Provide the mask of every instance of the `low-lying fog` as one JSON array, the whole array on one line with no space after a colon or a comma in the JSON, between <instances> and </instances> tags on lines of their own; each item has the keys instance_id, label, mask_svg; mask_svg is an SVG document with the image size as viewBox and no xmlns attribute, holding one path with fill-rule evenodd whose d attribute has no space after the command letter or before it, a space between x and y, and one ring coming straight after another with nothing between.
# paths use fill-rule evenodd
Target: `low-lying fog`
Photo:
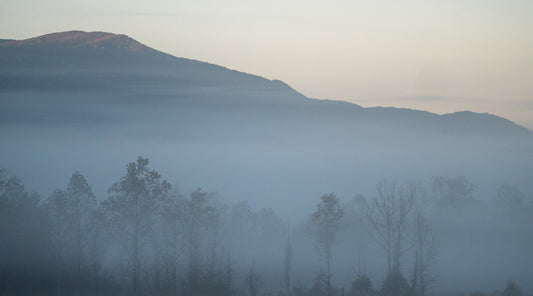
<instances>
[{"instance_id":1,"label":"low-lying fog","mask_svg":"<svg viewBox=\"0 0 533 296\"><path fill-rule=\"evenodd\" d=\"M115 105L104 111L93 105L100 117L91 116L92 108L74 105L68 124L54 122L53 106L34 118L39 124L17 122L20 117L3 118L0 167L5 169L1 181L3 246L1 272L27 282L23 285L5 277L1 284L4 291L18 291L16 287L36 287L47 293L71 294L78 290L102 293L189 294L230 293L287 294L287 273L289 277L289 293L353 292L352 283L358 276L367 275L376 291L380 291L386 276L398 270L410 286L420 286L415 270L427 272L427 294L467 294L477 291L488 293L504 289L510 279L519 284L526 295L532 293L533 255L533 202L533 148L531 137L478 135L446 132L437 133L390 127L340 124L329 118L293 118L280 112L278 119L261 115L263 111L230 113L207 109ZM393 246L400 244L396 253L388 257L383 225L372 218L380 220L379 200L386 195L396 209L402 200L412 200L401 223L392 213ZM316 218L317 205L326 202L320 197L334 192L340 213L337 226L326 230L335 234L330 241L330 257L325 250L320 219ZM138 167L137 156L149 158L148 170L156 170L162 176L150 190L143 191L127 182L126 165L132 161ZM69 182L78 170L94 194L95 203L73 205L69 200L76 196L92 200L91 194L77 192ZM428 239L418 248L420 229L414 227L417 214L423 215L422 226L428 229ZM141 201L138 206L139 226L132 217L131 197L136 194ZM417 251L428 252L427 266L418 266ZM130 181L144 178L130 171ZM287 257L287 241L292 245L292 256ZM38 203L28 195L34 191L39 195ZM159 184L165 179L172 185L171 189ZM331 258L329 278L326 267L327 258ZM20 176L20 183L9 177L14 175ZM390 194L380 195L379 187Z\"/></svg>"}]
</instances>

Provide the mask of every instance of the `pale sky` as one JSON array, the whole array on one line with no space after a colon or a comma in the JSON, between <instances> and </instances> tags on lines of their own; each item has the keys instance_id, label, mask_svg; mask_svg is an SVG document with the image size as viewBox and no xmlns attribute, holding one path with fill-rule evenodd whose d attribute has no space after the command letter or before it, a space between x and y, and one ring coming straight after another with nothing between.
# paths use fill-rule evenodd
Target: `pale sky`
<instances>
[{"instance_id":1,"label":"pale sky","mask_svg":"<svg viewBox=\"0 0 533 296\"><path fill-rule=\"evenodd\" d=\"M272 79L280 79L305 95L313 98L345 100L365 106L385 106L404 107L443 113L465 110L493 113L510 119L533 130L533 0L414 0L394 1L390 0L356 1L273 0L267 1L235 0L153 0L149 1L121 0L1 0L0 5L0 38L23 39L54 32L71 30L100 31L125 34L153 48L178 56L209 62Z\"/></svg>"}]
</instances>

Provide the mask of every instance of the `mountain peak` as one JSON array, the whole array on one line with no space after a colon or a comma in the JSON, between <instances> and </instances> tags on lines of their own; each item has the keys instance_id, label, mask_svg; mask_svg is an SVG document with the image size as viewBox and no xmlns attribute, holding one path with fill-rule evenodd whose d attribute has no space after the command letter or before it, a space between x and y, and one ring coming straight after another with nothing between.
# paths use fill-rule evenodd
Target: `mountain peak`
<instances>
[{"instance_id":1,"label":"mountain peak","mask_svg":"<svg viewBox=\"0 0 533 296\"><path fill-rule=\"evenodd\" d=\"M24 40L13 40L0 43L3 46L27 46L38 47L59 46L65 48L84 48L107 49L124 49L135 52L142 52L152 50L152 49L125 35L121 34L116 34L104 32L67 31L65 32L61 32L48 34Z\"/></svg>"}]
</instances>

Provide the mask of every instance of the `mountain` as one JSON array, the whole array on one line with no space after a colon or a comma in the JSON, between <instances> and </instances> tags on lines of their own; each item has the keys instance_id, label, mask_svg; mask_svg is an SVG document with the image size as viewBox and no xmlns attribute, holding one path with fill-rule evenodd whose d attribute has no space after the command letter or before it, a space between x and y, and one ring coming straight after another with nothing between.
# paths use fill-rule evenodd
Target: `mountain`
<instances>
[{"instance_id":1,"label":"mountain","mask_svg":"<svg viewBox=\"0 0 533 296\"><path fill-rule=\"evenodd\" d=\"M371 194L376 180L382 176L401 180L426 179L436 175L465 175L479 185L479 194L489 198L495 184L511 183L533 192L530 177L533 173L533 134L529 130L501 117L467 111L441 115L419 110L379 107L365 108L348 102L307 98L281 81L268 79L203 62L169 55L146 46L126 36L100 32L71 31L50 34L25 40L3 40L0 44L0 130L2 134L0 166L22 176L30 188L45 192L51 191L50 184L60 184L72 171L81 170L95 183L95 190L105 197L108 181L121 174L120 166L140 155L149 157L172 182L220 190L223 195L236 199L252 199L265 205L281 200L302 200L321 193L334 191L348 197L358 192Z\"/></svg>"},{"instance_id":2,"label":"mountain","mask_svg":"<svg viewBox=\"0 0 533 296\"><path fill-rule=\"evenodd\" d=\"M127 91L140 86L147 92L156 93L164 89L169 95L182 96L189 91L200 96L210 95L209 91L215 88L231 94L235 92L246 96L251 99L265 91L278 92L268 96L273 100L277 95L304 98L286 85L278 81L273 81L210 64L183 58L177 58L150 48L126 36L100 32L69 31L71 32L55 33L20 41L7 41L0 44L0 62L3 66L0 73L0 88L5 91L24 90L47 91L90 91L99 90ZM245 94L247 92L257 93L255 95Z\"/></svg>"},{"instance_id":3,"label":"mountain","mask_svg":"<svg viewBox=\"0 0 533 296\"><path fill-rule=\"evenodd\" d=\"M0 89L2 93L23 91L46 92L73 92L75 97L82 97L85 93L102 92L112 93L115 100L120 99L130 103L149 100L155 104L163 102L178 105L205 104L209 107L223 108L230 106L262 113L258 108L278 108L282 106L283 110L277 110L275 116L285 116L289 118L317 118L326 122L333 121L350 122L355 125L369 124L381 127L401 127L411 129L422 129L443 132L482 134L532 134L528 130L498 116L468 112L440 115L413 110L392 108L363 108L355 104L325 100L308 99L281 81L271 81L257 76L235 71L219 66L189 59L175 57L155 50L124 35L101 32L70 31L50 34L25 40L7 40L0 43ZM6 120L27 120L23 117L14 116L9 107L4 106L0 121L7 124ZM54 114L54 120L61 122L61 118ZM34 119L34 115L26 114Z\"/></svg>"}]
</instances>

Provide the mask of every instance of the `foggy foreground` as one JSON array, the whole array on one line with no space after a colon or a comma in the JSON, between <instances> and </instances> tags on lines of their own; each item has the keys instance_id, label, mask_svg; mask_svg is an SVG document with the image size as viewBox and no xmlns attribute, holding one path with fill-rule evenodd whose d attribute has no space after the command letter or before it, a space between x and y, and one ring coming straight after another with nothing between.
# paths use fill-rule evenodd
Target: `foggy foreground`
<instances>
[{"instance_id":1,"label":"foggy foreground","mask_svg":"<svg viewBox=\"0 0 533 296\"><path fill-rule=\"evenodd\" d=\"M0 292L4 295L395 295L532 295L533 231L531 224L533 201L518 188L503 183L484 201L474 198L477 186L463 176L438 176L413 182L378 179L373 182L374 190L367 196L354 192L351 198L342 198L330 193L318 192L300 207L309 210L298 219L280 215L271 208L257 208L247 201L229 202L217 193L199 189L183 192L172 186L145 158L139 157L128 164L109 186L107 198L96 198L86 177L77 171L47 197L27 192L21 179L3 170L0 177L0 234L2 238L0 253Z\"/></svg>"}]
</instances>

